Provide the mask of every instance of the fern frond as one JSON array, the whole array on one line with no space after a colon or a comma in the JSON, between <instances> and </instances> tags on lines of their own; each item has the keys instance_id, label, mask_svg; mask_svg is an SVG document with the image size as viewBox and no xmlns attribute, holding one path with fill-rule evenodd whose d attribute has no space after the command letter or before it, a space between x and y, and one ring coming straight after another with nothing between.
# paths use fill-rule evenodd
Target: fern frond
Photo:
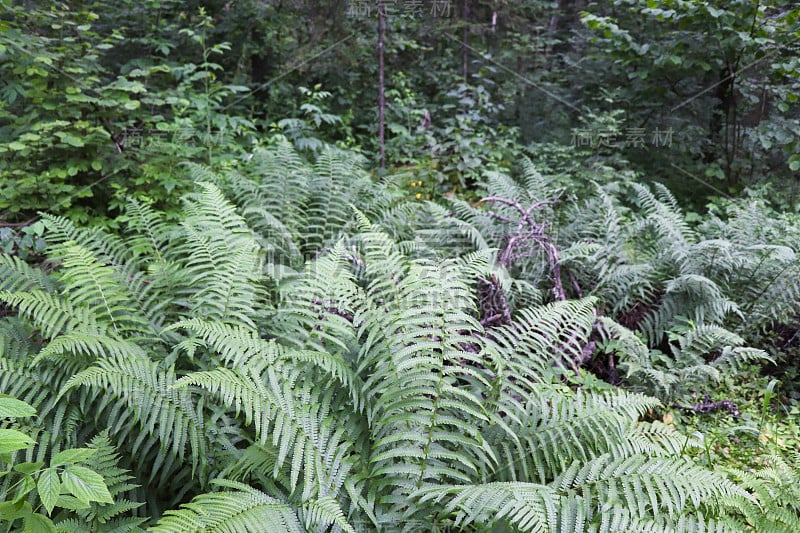
<instances>
[{"instance_id":1,"label":"fern frond","mask_svg":"<svg viewBox=\"0 0 800 533\"><path fill-rule=\"evenodd\" d=\"M327 497L311 500L304 504L302 510L302 517L308 530L325 530L332 526L338 527L342 531L350 533L356 533L356 529L349 524L343 512L335 498Z\"/></svg>"},{"instance_id":2,"label":"fern frond","mask_svg":"<svg viewBox=\"0 0 800 533\"><path fill-rule=\"evenodd\" d=\"M84 249L101 263L109 265L120 271L120 279L127 279L134 275L138 267L131 249L125 239L107 232L104 228L97 226L90 228L80 228L67 218L43 213L39 213L46 227L46 238L49 244L49 254L59 255L63 245L74 245Z\"/></svg>"},{"instance_id":3,"label":"fern frond","mask_svg":"<svg viewBox=\"0 0 800 533\"><path fill-rule=\"evenodd\" d=\"M645 412L661 404L657 400L641 395L618 392L606 395L579 393L572 395L558 389L539 387L523 400L515 413L511 404L503 411L510 413L508 423L514 438L509 439L509 435L498 433L492 443L504 459L503 466L493 475L502 480L515 480L534 479L541 483L547 483L574 460L586 462L599 455L613 451L620 455L628 455L636 449L637 442L629 439L636 421Z\"/></svg>"},{"instance_id":4,"label":"fern frond","mask_svg":"<svg viewBox=\"0 0 800 533\"><path fill-rule=\"evenodd\" d=\"M541 173L534 162L526 155L520 159L522 173L521 177L526 189L529 200L541 200L554 197L559 194L561 189L553 183L552 178Z\"/></svg>"},{"instance_id":5,"label":"fern frond","mask_svg":"<svg viewBox=\"0 0 800 533\"><path fill-rule=\"evenodd\" d=\"M190 384L202 387L238 414L242 411L247 425L254 424L257 439L263 444L270 442L279 450L273 473L275 477L287 460L291 457L291 489L297 488L301 473L305 474L303 500L315 493L321 496L336 495L351 467L351 461L348 457L351 444L346 439L346 428L339 424L338 428L331 417L333 390L317 384L310 384L296 372L288 376L279 374L272 368L266 369L263 376L248 370L219 369L193 373L181 379L176 386L183 388Z\"/></svg>"},{"instance_id":6,"label":"fern frond","mask_svg":"<svg viewBox=\"0 0 800 533\"><path fill-rule=\"evenodd\" d=\"M46 338L54 338L63 332L69 332L77 330L90 331L104 331L107 326L98 323L96 315L87 307L77 308L68 301L50 293L39 290L28 292L11 293L7 291L0 291L0 300L18 309L21 315L25 316L32 324Z\"/></svg>"},{"instance_id":7,"label":"fern frond","mask_svg":"<svg viewBox=\"0 0 800 533\"><path fill-rule=\"evenodd\" d=\"M495 459L483 440L479 428L487 419L478 391L488 383L480 358L482 351L481 326L468 312L474 307L474 295L457 261L447 261L436 264L420 260L404 264L397 258L390 270L407 270L408 275L396 279L394 286L383 286L374 292L379 298L370 301L371 308L364 313L360 335L363 340L359 372L364 374L369 419L374 429L371 461L374 471L383 475L377 483L385 490L399 489L401 495L435 481L454 480L467 483L477 472L480 465L493 464ZM407 501L397 498L399 509L407 508ZM366 270L371 271L368 258Z\"/></svg>"},{"instance_id":8,"label":"fern frond","mask_svg":"<svg viewBox=\"0 0 800 533\"><path fill-rule=\"evenodd\" d=\"M689 228L672 195L662 186L656 186L660 198L652 193L647 187L638 183L630 183L636 194L640 205L645 211L644 222L656 228L662 241L671 245L667 248L674 253L674 259L682 260L687 256L682 252L686 248L676 247L675 243L692 242L696 239L694 232ZM667 199L666 203L661 199Z\"/></svg>"},{"instance_id":9,"label":"fern frond","mask_svg":"<svg viewBox=\"0 0 800 533\"><path fill-rule=\"evenodd\" d=\"M194 498L191 503L184 504L181 509L168 511L150 531L154 533L222 533L256 531L270 531L292 533L304 533L304 528L296 513L289 505L249 486L229 481L215 480L215 484L232 490L202 494Z\"/></svg>"},{"instance_id":10,"label":"fern frond","mask_svg":"<svg viewBox=\"0 0 800 533\"><path fill-rule=\"evenodd\" d=\"M96 259L89 249L67 242L60 248L58 257L62 262L60 279L64 285L64 294L75 307L87 307L99 322L108 322L113 330L120 334L128 332L148 332L148 323L140 314L139 310L132 304L135 300L130 296L119 280L118 274L115 270Z\"/></svg>"},{"instance_id":11,"label":"fern frond","mask_svg":"<svg viewBox=\"0 0 800 533\"><path fill-rule=\"evenodd\" d=\"M612 506L605 509L595 517L594 523L586 528L587 533L616 533L620 532L665 533L741 533L744 529L744 525L726 517L721 520L707 517L701 511L694 515L685 515L675 518L663 515L654 518L648 517L642 517L622 506ZM559 533L566 533L577 530L566 528L562 526ZM579 497L573 499L579 501Z\"/></svg>"},{"instance_id":12,"label":"fern frond","mask_svg":"<svg viewBox=\"0 0 800 533\"><path fill-rule=\"evenodd\" d=\"M282 224L286 226L292 234L299 236L304 226L306 206L310 192L309 183L313 173L307 164L299 155L291 144L285 140L268 149L260 149L256 150L250 164L242 170L245 176L235 176L228 184L236 203L245 209L254 208L263 209L269 213L279 213Z\"/></svg>"},{"instance_id":13,"label":"fern frond","mask_svg":"<svg viewBox=\"0 0 800 533\"><path fill-rule=\"evenodd\" d=\"M621 504L639 517L660 516L678 517L691 508L700 510L703 504L711 505L723 498L741 497L754 501L745 491L723 476L696 465L684 458L650 458L638 455L613 459L610 455L603 455L584 463L576 463L557 477L552 483L566 493L580 494L588 505Z\"/></svg>"},{"instance_id":14,"label":"fern frond","mask_svg":"<svg viewBox=\"0 0 800 533\"><path fill-rule=\"evenodd\" d=\"M18 257L9 255L4 253L0 253L0 291L7 291L11 293L20 292L27 292L35 290L40 290L50 293L57 293L61 288L61 286L56 278L50 276L39 269L34 268Z\"/></svg>"},{"instance_id":15,"label":"fern frond","mask_svg":"<svg viewBox=\"0 0 800 533\"><path fill-rule=\"evenodd\" d=\"M309 184L312 193L307 204L305 225L301 230L303 238L303 250L307 257L315 257L324 246L337 241L343 236L343 230L351 221L350 203L357 198L360 191L367 183L357 162L339 151L327 146L320 155L314 165L314 175Z\"/></svg>"},{"instance_id":16,"label":"fern frond","mask_svg":"<svg viewBox=\"0 0 800 533\"><path fill-rule=\"evenodd\" d=\"M465 486L442 486L423 489L415 493L422 503L444 503L441 513L454 516L453 527L462 529L476 523L488 527L506 522L521 531L537 533L552 531L557 521L557 508L559 504L559 495L549 486L530 483L488 483Z\"/></svg>"},{"instance_id":17,"label":"fern frond","mask_svg":"<svg viewBox=\"0 0 800 533\"><path fill-rule=\"evenodd\" d=\"M137 256L146 258L158 264L168 263L167 251L170 247L170 241L177 237L177 228L168 222L162 214L155 211L148 205L142 203L131 197L126 204L124 219L128 228L134 233L127 241L133 252Z\"/></svg>"},{"instance_id":18,"label":"fern frond","mask_svg":"<svg viewBox=\"0 0 800 533\"><path fill-rule=\"evenodd\" d=\"M257 303L265 299L264 289L259 285L258 278L262 268L262 261L257 243L251 231L232 205L214 185L200 183L201 190L194 200L188 202L186 211L188 215L183 222L185 241L178 249L185 259L186 290L191 312L208 319L217 320L240 321L251 326L255 325Z\"/></svg>"},{"instance_id":19,"label":"fern frond","mask_svg":"<svg viewBox=\"0 0 800 533\"><path fill-rule=\"evenodd\" d=\"M732 476L741 482L742 486L756 497L759 505L754 505L752 501L741 499L728 503L744 516L749 524L755 531L778 532L795 532L800 528L800 471L800 455L795 450L788 459L773 453L768 459L767 466L753 472L736 469L731 469Z\"/></svg>"},{"instance_id":20,"label":"fern frond","mask_svg":"<svg viewBox=\"0 0 800 533\"><path fill-rule=\"evenodd\" d=\"M496 346L497 354L502 360L503 372L512 377L520 386L524 383L540 383L553 378L551 367L555 365L575 367L583 358L583 350L595 321L595 307L596 302L592 297L583 300L555 302L541 307L522 309L517 312L511 325L492 329L491 336Z\"/></svg>"},{"instance_id":21,"label":"fern frond","mask_svg":"<svg viewBox=\"0 0 800 533\"><path fill-rule=\"evenodd\" d=\"M104 357L145 357L145 351L135 343L120 339L108 333L80 332L71 332L59 336L51 340L37 355L32 361L33 365L46 358L53 358L66 355L83 356L88 361Z\"/></svg>"},{"instance_id":22,"label":"fern frond","mask_svg":"<svg viewBox=\"0 0 800 533\"><path fill-rule=\"evenodd\" d=\"M651 346L660 343L667 331L676 325L676 317L682 315L696 323L721 323L727 314L740 312L735 302L725 298L719 287L711 280L704 276L692 274L685 274L669 280L665 286L663 298L659 305L645 316L640 326Z\"/></svg>"},{"instance_id":23,"label":"fern frond","mask_svg":"<svg viewBox=\"0 0 800 533\"><path fill-rule=\"evenodd\" d=\"M356 342L356 331L354 320L363 305L364 296L357 286L350 270L348 255L340 242L330 252L307 264L304 274L281 287L281 304L269 331L284 343L298 348L347 354L352 350Z\"/></svg>"},{"instance_id":24,"label":"fern frond","mask_svg":"<svg viewBox=\"0 0 800 533\"><path fill-rule=\"evenodd\" d=\"M145 432L133 443L133 453L137 453L138 447L149 444L142 437L146 435L158 440L161 448L181 460L189 447L194 471L206 455L205 425L202 402L196 404L188 390L174 387L176 381L174 368L165 367L145 358L111 357L98 360L95 366L78 373L68 380L63 389L62 396L74 388L85 387L103 390L121 401L111 411L116 414L112 431L119 439L127 441L134 438L130 433L136 421ZM128 421L128 426L123 425L123 421Z\"/></svg>"},{"instance_id":25,"label":"fern frond","mask_svg":"<svg viewBox=\"0 0 800 533\"><path fill-rule=\"evenodd\" d=\"M349 392L353 399L354 407L359 410L360 400L360 381L350 366L341 355L309 350L300 350L286 347L273 340L268 341L261 338L256 331L245 326L236 326L223 323L210 322L199 319L192 319L179 322L171 326L169 330L187 329L197 334L203 342L221 356L223 361L232 367L258 374L263 373L269 366L290 364L300 367L307 365L318 368L341 383Z\"/></svg>"},{"instance_id":26,"label":"fern frond","mask_svg":"<svg viewBox=\"0 0 800 533\"><path fill-rule=\"evenodd\" d=\"M298 244L300 237L295 234L266 208L261 206L246 207L242 212L242 216L247 220L249 226L255 230L263 239L263 244L270 262L292 266L298 268L302 265L303 259L302 253Z\"/></svg>"},{"instance_id":27,"label":"fern frond","mask_svg":"<svg viewBox=\"0 0 800 533\"><path fill-rule=\"evenodd\" d=\"M41 420L53 416L64 416L65 412L76 406L58 405L57 398L63 384L69 376L70 368L64 366L40 364L35 367L30 366L30 359L34 355L31 347L24 347L27 339L13 339L16 335L26 332L24 324L19 324L8 336L0 335L3 342L0 346L0 390L32 405L36 408ZM7 353L3 347L6 342L22 343L23 348L17 353ZM0 333L4 334L8 331L0 322ZM61 415L56 414L61 408Z\"/></svg>"}]
</instances>

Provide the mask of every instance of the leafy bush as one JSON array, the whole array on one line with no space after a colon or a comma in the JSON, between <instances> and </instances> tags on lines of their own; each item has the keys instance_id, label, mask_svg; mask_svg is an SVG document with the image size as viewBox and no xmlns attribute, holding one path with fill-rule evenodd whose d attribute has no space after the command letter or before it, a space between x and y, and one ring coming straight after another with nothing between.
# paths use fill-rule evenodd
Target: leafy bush
<instances>
[{"instance_id":1,"label":"leafy bush","mask_svg":"<svg viewBox=\"0 0 800 533\"><path fill-rule=\"evenodd\" d=\"M66 449L50 455L49 467L45 468L44 456L47 448L40 443L36 455L32 456L34 440L19 429L23 428L13 423L18 429L8 428L0 429L0 462L6 469L0 471L0 477L5 478L0 490L3 501L0 505L0 521L7 522L9 531L17 524L22 524L25 531L53 531L67 529L71 531L109 531L113 528L137 529L146 519L119 516L142 505L121 498L115 503L113 497L135 487L127 482L131 479L124 470L117 467L119 457L106 435L98 435L86 447ZM30 404L8 396L1 396L0 401L0 418L11 419L34 416L37 412ZM17 461L17 453L28 448L28 461Z\"/></svg>"},{"instance_id":2,"label":"leafy bush","mask_svg":"<svg viewBox=\"0 0 800 533\"><path fill-rule=\"evenodd\" d=\"M0 21L0 68L4 82L0 95L0 170L6 178L0 193L0 219L18 223L29 219L39 210L69 216L72 220L103 222L124 204L124 198L130 195L171 212L179 210L179 199L193 184L180 170L180 161L199 160L209 163L231 159L248 147L254 123L228 112L237 103L231 98L248 88L220 81L217 76L222 67L211 59L229 49L227 43L209 44L207 34L212 27L211 19L201 11L196 21L186 20L178 33L187 39L186 49L199 51L199 61L179 63L161 57L129 57L124 64L112 61L125 38L119 29L90 9L71 10L59 3L49 7L4 6Z\"/></svg>"}]
</instances>

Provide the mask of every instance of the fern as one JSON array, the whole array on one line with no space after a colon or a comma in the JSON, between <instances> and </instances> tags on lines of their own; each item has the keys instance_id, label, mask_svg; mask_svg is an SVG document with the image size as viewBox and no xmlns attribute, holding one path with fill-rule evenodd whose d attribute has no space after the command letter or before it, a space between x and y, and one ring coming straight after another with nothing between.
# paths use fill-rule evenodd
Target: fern
<instances>
[{"instance_id":1,"label":"fern","mask_svg":"<svg viewBox=\"0 0 800 533\"><path fill-rule=\"evenodd\" d=\"M517 380L547 380L547 374L552 372L551 368L555 365L565 368L577 369L584 356L583 352L595 319L594 300L587 299L582 301L558 302L545 306L519 310L513 324L492 330L492 335L503 360L503 369Z\"/></svg>"},{"instance_id":2,"label":"fern","mask_svg":"<svg viewBox=\"0 0 800 533\"><path fill-rule=\"evenodd\" d=\"M18 315L0 318L0 388L35 404L41 416L24 422L40 444L24 453L30 461L43 460L96 434L94 468L106 477L116 502L55 518L63 531L135 530L149 526L142 514L154 516L153 531L327 531L509 528L522 531L742 531L745 527L791 529L798 514L789 492L797 466L779 462L758 474L734 472L729 477L694 463L685 452L699 443L662 423L641 420L663 405L655 398L606 386L571 386L600 355L611 356L630 384L667 400L766 356L747 346L737 325L752 318L759 324L790 314L790 307L757 304L755 294L768 287L747 278L775 277L796 260L788 248L759 248L728 228L713 238L688 225L667 189L636 186L598 186L588 202L552 204L561 187L525 160L519 182L501 174L487 174L488 199L475 205L455 200L447 205L403 202L391 182L373 183L358 157L330 148L308 162L282 141L225 175L194 164L186 168L199 182L176 222L132 200L121 220L125 236L78 228L64 219L49 217L52 274L0 256L0 300ZM485 298L492 297L504 305L502 321L489 320ZM131 476L117 465L118 455L130 460Z\"/></svg>"},{"instance_id":3,"label":"fern","mask_svg":"<svg viewBox=\"0 0 800 533\"><path fill-rule=\"evenodd\" d=\"M199 339L221 356L222 361L234 368L247 369L257 374L274 365L295 365L308 369L317 368L340 383L350 394L356 407L360 404L360 382L347 361L342 356L322 351L301 350L285 347L273 340L265 342L256 331L246 327L238 327L194 319L183 321L173 325L171 329L186 328L197 334Z\"/></svg>"},{"instance_id":4,"label":"fern","mask_svg":"<svg viewBox=\"0 0 800 533\"><path fill-rule=\"evenodd\" d=\"M134 478L128 474L127 470L119 467L120 456L106 433L94 437L87 447L96 451L86 462L87 466L102 476L114 501L112 504L100 504L92 501L87 509L79 509L75 511L77 517L56 521L56 529L72 533L136 532L143 531L140 527L147 522L147 517L123 516L142 507L143 503L130 500L124 497L125 493L129 493L138 486L130 482Z\"/></svg>"},{"instance_id":5,"label":"fern","mask_svg":"<svg viewBox=\"0 0 800 533\"><path fill-rule=\"evenodd\" d=\"M57 280L38 269L32 267L18 257L0 253L0 291L8 291L9 293L26 292L37 290L49 293L58 292L61 287Z\"/></svg>"},{"instance_id":6,"label":"fern","mask_svg":"<svg viewBox=\"0 0 800 533\"><path fill-rule=\"evenodd\" d=\"M74 245L85 250L99 262L111 266L118 271L123 279L131 275L138 266L133 260L132 251L123 238L109 233L100 227L95 227L90 229L80 228L66 218L42 213L41 217L45 224L47 239L49 244L50 254L58 255L63 245L69 246Z\"/></svg>"},{"instance_id":7,"label":"fern","mask_svg":"<svg viewBox=\"0 0 800 533\"><path fill-rule=\"evenodd\" d=\"M201 184L203 191L187 204L187 216L184 220L183 227L186 240L177 251L186 259L183 265L186 275L186 294L190 311L211 319L236 321L254 326L254 308L264 293L257 290L256 280L261 268L258 246L244 221L216 187L210 184Z\"/></svg>"},{"instance_id":8,"label":"fern","mask_svg":"<svg viewBox=\"0 0 800 533\"><path fill-rule=\"evenodd\" d=\"M744 490L722 476L697 466L682 458L649 458L637 455L615 459L610 455L602 455L585 463L576 463L557 477L553 484L568 494L580 495L585 507L591 508L593 500L600 504L621 505L640 518L652 516L657 519L662 516L677 518L689 508L701 510L704 505L714 506L721 499L737 497L754 501Z\"/></svg>"},{"instance_id":9,"label":"fern","mask_svg":"<svg viewBox=\"0 0 800 533\"><path fill-rule=\"evenodd\" d=\"M133 441L132 452L145 454L157 441L177 459L181 460L189 447L192 460L192 470L200 466L200 459L206 456L202 404L196 405L188 391L174 388L176 381L174 369L160 365L145 358L109 357L98 361L96 365L73 376L64 386L62 395L77 387L91 387L108 391L123 402L110 406L117 439ZM152 470L152 477L157 474L161 465L167 461L166 457L160 454ZM136 422L145 431L135 439L131 432ZM158 441L141 438L147 435L156 437Z\"/></svg>"},{"instance_id":10,"label":"fern","mask_svg":"<svg viewBox=\"0 0 800 533\"><path fill-rule=\"evenodd\" d=\"M64 300L53 294L39 290L34 291L13 293L5 291L0 292L0 300L11 306L17 307L21 315L29 319L45 338L54 338L63 332L67 332L82 328L95 331L104 329L90 310L86 308L76 308L68 300Z\"/></svg>"},{"instance_id":11,"label":"fern","mask_svg":"<svg viewBox=\"0 0 800 533\"><path fill-rule=\"evenodd\" d=\"M797 531L800 526L800 506L798 506L798 490L800 478L800 458L795 451L788 460L778 455L772 455L767 466L754 472L749 472L733 469L732 473L735 479L740 480L744 488L752 493L757 498L758 506L748 499L740 499L733 503L741 512L752 529L759 532L784 532Z\"/></svg>"},{"instance_id":12,"label":"fern","mask_svg":"<svg viewBox=\"0 0 800 533\"><path fill-rule=\"evenodd\" d=\"M744 339L718 326L699 326L689 325L671 332L670 354L664 354L657 350L650 351L640 340L622 326L605 320L601 329L607 339L616 339L606 347L620 355L620 366L634 384L641 386L650 393L666 398L673 398L688 391L692 388L719 381L725 373L736 371L744 365L755 362L774 361L762 350L744 347Z\"/></svg>"},{"instance_id":13,"label":"fern","mask_svg":"<svg viewBox=\"0 0 800 533\"><path fill-rule=\"evenodd\" d=\"M356 330L353 322L355 315L359 313L363 298L349 269L348 254L340 243L329 253L306 265L305 272L296 278L282 283L280 287L280 308L269 331L285 343L297 347L345 354L350 352L355 344Z\"/></svg>"},{"instance_id":14,"label":"fern","mask_svg":"<svg viewBox=\"0 0 800 533\"><path fill-rule=\"evenodd\" d=\"M262 530L266 524L271 530L302 533L304 529L300 520L296 514L288 505L257 490L239 483L217 480L215 484L233 489L224 491L199 495L190 503L184 505L182 509L167 512L157 525L149 530L154 533L184 533L194 531L202 531L210 533L257 531Z\"/></svg>"},{"instance_id":15,"label":"fern","mask_svg":"<svg viewBox=\"0 0 800 533\"><path fill-rule=\"evenodd\" d=\"M344 428L335 426L328 420L332 406L331 389L324 395L311 384L305 382L298 373L279 375L275 370L268 368L262 380L261 374L225 369L219 369L201 373L195 373L182 379L178 385L197 385L220 397L224 403L244 413L246 424L254 423L256 436L262 444L269 442L280 450L275 463L276 474L287 459L288 453L292 450L291 489L298 487L301 472L305 472L303 500L314 494L327 495L336 494L349 470L348 461L342 461L348 451ZM302 400L315 397L319 403L307 406Z\"/></svg>"},{"instance_id":16,"label":"fern","mask_svg":"<svg viewBox=\"0 0 800 533\"><path fill-rule=\"evenodd\" d=\"M454 515L452 527L461 528L477 523L489 526L506 521L521 531L542 533L554 530L547 524L555 524L558 520L559 497L552 487L527 483L489 483L480 485L441 487L423 489L419 494L420 502L446 502L442 509L443 513ZM581 523L577 523L572 531L582 531Z\"/></svg>"}]
</instances>

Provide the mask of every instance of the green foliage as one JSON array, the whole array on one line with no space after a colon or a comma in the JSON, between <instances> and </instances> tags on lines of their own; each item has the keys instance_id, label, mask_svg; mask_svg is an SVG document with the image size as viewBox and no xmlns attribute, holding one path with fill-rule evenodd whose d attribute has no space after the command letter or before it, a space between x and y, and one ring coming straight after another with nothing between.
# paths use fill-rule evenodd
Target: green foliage
<instances>
[{"instance_id":1,"label":"green foliage","mask_svg":"<svg viewBox=\"0 0 800 533\"><path fill-rule=\"evenodd\" d=\"M795 62L790 49L798 31L796 5L785 1L751 2L666 1L662 2L620 0L590 7L581 16L592 44L585 54L584 81L579 81L584 89L619 87L614 99L633 123L651 133L655 128L672 129L681 139L667 149L627 146L625 152L650 174L658 175L685 194L698 187L709 192L734 192L779 174L788 178L796 165L796 141L790 132L797 128L797 113L789 108L797 99L796 73L786 72L786 66ZM659 101L661 112L650 104Z\"/></svg>"},{"instance_id":2,"label":"green foliage","mask_svg":"<svg viewBox=\"0 0 800 533\"><path fill-rule=\"evenodd\" d=\"M5 478L0 488L0 520L6 523L7 529L17 531L15 525L22 526L24 531L63 531L100 532L120 528L130 531L140 530L136 527L146 520L132 517L113 518L142 505L122 499L114 500L115 496L136 486L125 483L132 478L116 465L119 457L109 439L103 435L97 436L87 447L66 449L51 455L48 468L42 459L46 448L40 441L37 460L19 461L17 455L21 450L34 448L38 444L25 433L17 429L5 428L0 430L0 478ZM30 404L4 395L0 400L0 419L33 417L37 412Z\"/></svg>"},{"instance_id":3,"label":"green foliage","mask_svg":"<svg viewBox=\"0 0 800 533\"><path fill-rule=\"evenodd\" d=\"M419 238L443 256L497 248L494 283L507 292L507 310L516 313L521 302L560 299L562 293L571 297L595 296L599 306L600 320L595 324L593 315L587 326L599 342L598 349L575 346L569 357L562 357L561 366L575 371L585 364L613 382L621 379L659 397L672 399L718 382L729 373L752 361L771 359L766 352L746 346L762 337L760 332L792 322L797 315L795 234L782 232L777 227L794 227L786 217L767 224L756 221L773 216L763 205L730 203L728 213L716 215L694 228L672 194L660 184L651 189L640 184L611 182L573 190L563 188L568 182L561 173L523 159L524 174L519 182L503 174L489 173L484 184L488 196L475 205L453 199L449 210L429 204L430 227L418 232ZM754 236L748 227L761 228Z\"/></svg>"},{"instance_id":4,"label":"green foliage","mask_svg":"<svg viewBox=\"0 0 800 533\"><path fill-rule=\"evenodd\" d=\"M702 195L742 190L744 186L767 181L783 191L793 190L791 175L800 165L794 133L798 126L796 45L798 9L787 0L735 1L727 5L699 0L662 2L620 0L595 4L469 0L459 7L446 1L423 5L390 5L385 18L386 151L389 167L413 170L432 198L454 192L473 195L484 170L509 170L517 165L522 146L532 144L533 158L566 156L578 175L602 161L618 172L627 167L670 183L672 189L702 205ZM219 168L232 166L255 147L273 142L261 133L282 133L308 155L318 154L328 142L347 148L358 146L375 163L376 7L350 3L284 5L205 3L201 10L176 0L143 3L125 0L115 3L31 5L6 1L1 11L0 168L9 179L0 193L0 219L23 223L42 209L78 220L103 220L122 211L129 195L178 217L180 197L193 188L179 164L189 159ZM580 130L594 138L589 149L576 139ZM652 141L669 130L672 143Z\"/></svg>"},{"instance_id":5,"label":"green foliage","mask_svg":"<svg viewBox=\"0 0 800 533\"><path fill-rule=\"evenodd\" d=\"M40 221L32 224L24 226L18 230L8 227L0 227L0 248L4 253L16 256L23 260L30 259L43 252L46 247L46 242L42 237L44 226Z\"/></svg>"},{"instance_id":6,"label":"green foliage","mask_svg":"<svg viewBox=\"0 0 800 533\"><path fill-rule=\"evenodd\" d=\"M754 472L734 471L735 478L741 481L742 486L748 489L757 497L760 504L760 508L753 507L752 503L742 503L744 513L750 526L756 531L767 531L772 532L795 531L800 523L800 511L797 507L794 497L797 491L798 475L800 471L796 455L791 461L787 461L779 455L773 455L768 466Z\"/></svg>"},{"instance_id":7,"label":"green foliage","mask_svg":"<svg viewBox=\"0 0 800 533\"><path fill-rule=\"evenodd\" d=\"M326 110L325 102L332 96L330 92L321 90L321 86L317 85L312 89L300 86L299 91L304 101L300 106L301 116L296 118L285 118L271 125L271 128L281 133L294 144L298 151L316 154L327 144L318 137L325 133L324 128L344 127L342 117L331 113ZM334 136L327 133L326 137L330 138Z\"/></svg>"},{"instance_id":8,"label":"green foliage","mask_svg":"<svg viewBox=\"0 0 800 533\"><path fill-rule=\"evenodd\" d=\"M0 219L23 220L42 209L79 220L108 216L125 205L126 195L176 212L178 199L193 183L180 175L180 161L194 159L209 163L231 158L242 150L238 146L255 127L251 121L228 114L234 97L248 88L218 80L221 66L211 61L212 56L230 49L225 43L209 44L206 33L212 28L211 18L201 11L196 22L175 32L187 36L187 48L198 47L202 55L198 63L166 61L162 57L130 57L123 63L113 61L124 46L126 27L113 27L113 16L102 8L72 10L60 3L47 7L4 6L0 20L3 30L0 44L5 86L0 94L0 170L8 179L0 195ZM24 249L32 245L21 242Z\"/></svg>"},{"instance_id":9,"label":"green foliage","mask_svg":"<svg viewBox=\"0 0 800 533\"><path fill-rule=\"evenodd\" d=\"M155 531L246 531L265 527L282 531L418 528L480 530L503 527L524 531L616 531L622 528L656 531L741 531L745 526L791 519L791 504L772 499L773 519L759 500L772 490L772 481L759 484L736 472L734 479L693 459L700 441L646 417L664 406L655 398L607 387L571 388L568 384L599 343L616 354L631 378L657 392L665 381L670 395L691 376L721 377L762 352L742 348L742 338L708 322L681 330L670 325L671 358L652 350L630 331L597 313L606 293L569 300L555 297L552 255L563 243L538 236L541 246L503 255L509 237L530 235L510 227L548 227L561 219L551 199L558 189L529 165L524 185L495 173L487 186L496 197L516 200L486 202L482 208L454 201L452 213L405 199L402 190L372 183L355 156L326 146L312 163L302 159L287 141L257 152L248 164L222 175L194 164L187 171L201 180L187 196L178 222L133 199L128 203L120 236L100 229L84 230L58 216L43 216L52 272L46 273L5 255L0 263L0 299L18 315L1 318L0 386L24 400L34 400L40 416L29 424L8 426L10 447L30 449L28 463L45 462L13 473L31 481L5 485L23 496L8 501L34 517L38 498L56 526L66 531L135 530L150 523ZM694 239L663 190L661 199L641 187L636 197L650 217L646 224L625 221L652 239L636 241L645 251L677 243L657 257L698 269L679 248ZM509 303L509 320L500 325L487 322L480 287L489 280ZM602 247L570 245L563 266ZM14 417L33 414L25 403L0 399ZM677 300L674 321L706 302ZM130 476L117 465L118 455L130 458ZM590 272L570 269L585 287ZM607 192L597 195L605 205L615 206ZM62 491L82 504L69 508Z\"/></svg>"},{"instance_id":10,"label":"green foliage","mask_svg":"<svg viewBox=\"0 0 800 533\"><path fill-rule=\"evenodd\" d=\"M796 414L798 281L796 197L784 194L797 167L797 8L791 2L616 1L604 3L463 1L453 13L385 13L387 165L375 178L375 14L343 16L341 3L210 3L192 12L183 1L2 5L0 13L0 427L0 520L8 531L483 531L795 531L800 529ZM737 400L743 414L690 415L698 398ZM777 361L785 385L753 386L758 363ZM703 212L704 191L735 192L761 180L774 186L711 202ZM675 136L669 146L646 142L667 129ZM697 213L682 210L687 195Z\"/></svg>"},{"instance_id":11,"label":"green foliage","mask_svg":"<svg viewBox=\"0 0 800 533\"><path fill-rule=\"evenodd\" d=\"M237 483L217 481L216 485L227 486L236 490L200 495L179 511L171 511L151 531L165 533L169 532L202 531L252 531L262 529L266 526L275 531L300 532L305 531L297 517L289 506L251 487Z\"/></svg>"},{"instance_id":12,"label":"green foliage","mask_svg":"<svg viewBox=\"0 0 800 533\"><path fill-rule=\"evenodd\" d=\"M690 325L670 331L669 353L663 353L657 349L648 350L645 344L628 330L612 321L603 321L602 333L609 340L603 346L604 350L618 356L620 369L626 372L628 380L661 397L674 398L687 395L690 391L704 388L720 382L724 376L735 374L743 367L754 362L768 361L774 363L763 350L743 346L744 339L720 327L708 325L698 326Z\"/></svg>"},{"instance_id":13,"label":"green foliage","mask_svg":"<svg viewBox=\"0 0 800 533\"><path fill-rule=\"evenodd\" d=\"M45 206L63 211L69 208L76 199L92 195L88 187L111 162L107 148L112 135L102 123L114 106L128 105L132 110L139 103L130 97L136 90L126 86L106 86L98 56L114 42L112 36L102 40L91 28L99 16L88 10L67 11L63 6L55 5L48 9L27 10L20 6L4 5L2 19L3 32L0 46L5 84L2 92L0 110L0 169L9 179L0 198L0 208L4 211L10 208L29 213ZM44 197L60 199L55 205L41 203ZM99 90L106 90L105 97L98 95ZM90 114L95 115L96 122L90 122Z\"/></svg>"}]
</instances>

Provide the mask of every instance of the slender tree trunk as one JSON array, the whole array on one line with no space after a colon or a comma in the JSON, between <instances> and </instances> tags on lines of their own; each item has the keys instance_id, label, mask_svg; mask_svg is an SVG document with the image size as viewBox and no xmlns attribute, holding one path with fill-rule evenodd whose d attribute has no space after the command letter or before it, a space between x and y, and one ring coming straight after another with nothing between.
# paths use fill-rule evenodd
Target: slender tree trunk
<instances>
[{"instance_id":1,"label":"slender tree trunk","mask_svg":"<svg viewBox=\"0 0 800 533\"><path fill-rule=\"evenodd\" d=\"M469 71L468 67L469 51L468 41L469 25L469 0L463 0L462 5L462 20L463 24L462 37L462 45L461 49L462 57L462 72L464 80L464 83L468 83L468 77Z\"/></svg>"},{"instance_id":2,"label":"slender tree trunk","mask_svg":"<svg viewBox=\"0 0 800 533\"><path fill-rule=\"evenodd\" d=\"M731 171L731 148L730 144L731 138L732 119L735 111L735 81L731 64L727 63L725 67L719 73L719 82L715 91L715 96L718 101L716 108L712 113L709 129L709 148L705 154L706 164L722 158L727 185L731 185L732 180ZM715 151L720 149L722 153Z\"/></svg>"},{"instance_id":3,"label":"slender tree trunk","mask_svg":"<svg viewBox=\"0 0 800 533\"><path fill-rule=\"evenodd\" d=\"M384 65L384 32L385 16L383 2L378 0L378 51L379 71L378 120L378 137L380 160L380 169L385 168L385 127L384 123L385 117L385 88Z\"/></svg>"}]
</instances>

